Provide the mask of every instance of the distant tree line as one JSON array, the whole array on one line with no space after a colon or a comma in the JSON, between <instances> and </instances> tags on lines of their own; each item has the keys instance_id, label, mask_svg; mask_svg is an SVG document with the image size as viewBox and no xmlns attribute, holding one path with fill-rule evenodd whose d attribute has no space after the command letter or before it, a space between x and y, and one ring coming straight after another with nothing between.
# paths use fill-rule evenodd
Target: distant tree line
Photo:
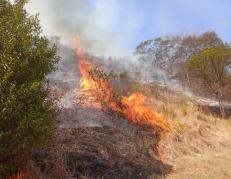
<instances>
[{"instance_id":1,"label":"distant tree line","mask_svg":"<svg viewBox=\"0 0 231 179\"><path fill-rule=\"evenodd\" d=\"M206 32L201 35L174 36L160 37L142 42L137 46L135 50L135 54L139 55L141 60L147 60L153 64L153 66L168 69L172 66L176 66L179 64L185 63L188 59L190 56L195 55L199 53L204 49L210 47L223 44L223 41L218 36L215 32Z\"/></svg>"},{"instance_id":2,"label":"distant tree line","mask_svg":"<svg viewBox=\"0 0 231 179\"><path fill-rule=\"evenodd\" d=\"M182 81L187 80L199 89L199 86L203 86L203 89L213 94L220 100L230 96L231 82L230 84L231 75L229 67L231 63L231 49L230 45L222 40L215 32L211 31L212 32L206 32L200 35L174 36L161 38L161 37L154 39L148 40L143 42L136 47L135 53L139 56L140 60L153 65L153 68L159 68L163 69L169 73Z\"/></svg>"}]
</instances>

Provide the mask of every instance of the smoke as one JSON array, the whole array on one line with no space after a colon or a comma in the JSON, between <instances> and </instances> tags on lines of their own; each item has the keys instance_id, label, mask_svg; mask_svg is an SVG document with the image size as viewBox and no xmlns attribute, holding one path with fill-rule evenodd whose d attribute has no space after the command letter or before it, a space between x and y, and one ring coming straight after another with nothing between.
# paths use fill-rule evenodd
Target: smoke
<instances>
[{"instance_id":1,"label":"smoke","mask_svg":"<svg viewBox=\"0 0 231 179\"><path fill-rule=\"evenodd\" d=\"M42 27L44 35L48 36L51 42L55 42L58 48L58 54L61 58L61 59L58 65L58 70L47 77L54 83L54 85L61 95L60 102L63 106L68 108L74 106L75 101L78 91L79 86L78 61L76 58L74 50L74 41L76 36L80 37L82 47L84 51L95 56L122 56L130 54L131 51L129 43L135 36L141 25L142 20L136 16L140 13L135 12L132 1L126 1L126 9L123 5L124 1L119 1L111 0L107 1L103 0L54 0L30 0L26 7L30 14L39 14L40 23ZM52 38L56 36L59 38Z\"/></svg>"},{"instance_id":2,"label":"smoke","mask_svg":"<svg viewBox=\"0 0 231 179\"><path fill-rule=\"evenodd\" d=\"M39 17L45 35L52 36L58 36L61 38L61 42L69 46L73 45L74 38L78 35L81 39L82 48L95 55L116 56L126 55L130 53L129 44L125 43L124 37L133 39L141 24L141 20L135 17L133 10L128 8L125 13L121 6L123 6L119 1L109 0L111 1L99 0L93 1L89 0L38 0L40 1L32 0L27 4L27 10L32 14L39 13ZM119 33L122 28L123 34ZM128 38L125 40L129 42ZM123 23L122 20L126 19Z\"/></svg>"},{"instance_id":3,"label":"smoke","mask_svg":"<svg viewBox=\"0 0 231 179\"><path fill-rule=\"evenodd\" d=\"M148 1L135 6L134 0L128 0L124 1L120 0L41 0L30 0L26 8L32 14L40 13L39 18L40 19L44 35L51 36L56 36L60 37L60 43L58 43L59 54L62 58L58 66L58 71L48 77L54 80L62 89L65 88L65 93L61 100L65 107L73 106L78 87L79 76L76 58L73 49L74 40L76 36L80 36L82 49L97 56L111 56L115 57L129 55L133 51L132 47L135 39L136 42L146 39L147 36L160 35L164 32L168 34L182 29L189 31L181 23L187 24L192 22L179 21L183 15L175 16L175 12L185 8L179 8L178 5L183 5L179 7L193 7L190 12L194 9L198 9L194 2L189 0L186 1L180 0L172 4L166 0L155 2L155 8L152 3ZM154 81L163 84L171 89L175 91L181 91L187 95L192 97L192 92L188 89L184 88L179 81L170 77L166 72L161 69L153 68L153 65L147 63L144 67L142 62L138 62L133 56L127 59L121 57L119 66L125 66L122 70L130 72L135 78L139 77L141 82L145 82L149 83ZM134 70L134 66L138 67L137 74ZM141 14L145 12L146 16ZM209 1L205 0L204 3Z\"/></svg>"}]
</instances>

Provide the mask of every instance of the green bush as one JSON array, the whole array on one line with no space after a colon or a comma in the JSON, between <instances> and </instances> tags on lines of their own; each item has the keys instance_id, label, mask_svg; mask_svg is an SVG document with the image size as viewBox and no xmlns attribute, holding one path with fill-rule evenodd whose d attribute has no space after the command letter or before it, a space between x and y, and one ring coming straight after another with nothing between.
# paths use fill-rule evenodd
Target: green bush
<instances>
[{"instance_id":1,"label":"green bush","mask_svg":"<svg viewBox=\"0 0 231 179\"><path fill-rule=\"evenodd\" d=\"M189 76L199 79L202 83L205 88L210 90L215 94L219 101L220 108L220 112L223 118L226 116L224 108L224 104L222 102L224 99L226 95L226 89L230 90L231 75L227 69L230 66L231 62L230 60L231 56L231 49L230 45L226 44L222 44L224 45L219 45L212 47L204 49L202 52L197 55L190 57L186 64L186 70Z\"/></svg>"},{"instance_id":2,"label":"green bush","mask_svg":"<svg viewBox=\"0 0 231 179\"><path fill-rule=\"evenodd\" d=\"M192 76L196 77L202 80L205 87L211 88L214 92L218 92L220 96L223 93L219 92L230 82L230 74L227 70L227 67L231 64L230 60L231 56L231 47L228 45L220 45L208 48L207 48L197 55L192 56L187 62L186 65L186 70L189 75Z\"/></svg>"},{"instance_id":3,"label":"green bush","mask_svg":"<svg viewBox=\"0 0 231 179\"><path fill-rule=\"evenodd\" d=\"M0 0L0 178L4 178L23 169L33 148L47 141L51 135L53 131L54 124L58 109L54 101L50 95L48 82L46 79L46 75L55 70L55 65L58 60L56 53L56 46L50 47L49 42L46 38L41 36L41 30L37 16L29 16L24 8L26 0L18 0L13 3L6 0Z\"/></svg>"}]
</instances>

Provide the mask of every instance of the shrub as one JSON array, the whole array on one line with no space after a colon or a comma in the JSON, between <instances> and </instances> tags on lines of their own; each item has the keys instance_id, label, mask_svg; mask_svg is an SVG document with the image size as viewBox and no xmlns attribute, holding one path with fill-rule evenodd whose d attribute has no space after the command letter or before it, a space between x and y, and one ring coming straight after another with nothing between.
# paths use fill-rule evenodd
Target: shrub
<instances>
[{"instance_id":1,"label":"shrub","mask_svg":"<svg viewBox=\"0 0 231 179\"><path fill-rule=\"evenodd\" d=\"M45 76L53 71L58 60L56 53L56 46L50 47L49 42L46 38L41 36L41 30L37 16L29 16L24 7L26 0L18 0L13 3L6 0L0 0L0 86L0 178L4 178L21 170L25 165L28 157L33 148L47 141L53 130L54 123L57 113L57 107L54 101L49 94L49 86Z\"/></svg>"}]
</instances>

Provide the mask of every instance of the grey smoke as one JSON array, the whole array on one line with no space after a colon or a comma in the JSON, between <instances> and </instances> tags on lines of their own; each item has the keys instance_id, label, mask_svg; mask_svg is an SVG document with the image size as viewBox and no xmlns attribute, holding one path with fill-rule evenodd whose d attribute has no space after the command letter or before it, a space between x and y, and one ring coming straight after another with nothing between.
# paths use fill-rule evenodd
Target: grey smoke
<instances>
[{"instance_id":1,"label":"grey smoke","mask_svg":"<svg viewBox=\"0 0 231 179\"><path fill-rule=\"evenodd\" d=\"M61 38L61 42L72 47L74 39L77 35L80 36L83 49L85 49L89 52L97 55L112 56L117 56L126 55L130 52L123 38L118 32L118 28L119 16L121 13L121 9L118 1L114 1L96 0L94 1L88 0L31 0L27 6L28 11L32 14L39 13L39 18L45 35L52 36L58 36ZM129 9L126 9L128 16L126 22L129 22L124 30L124 35L127 36L134 37L136 31L139 27L141 22L136 18L134 21L133 11L130 12Z\"/></svg>"},{"instance_id":2,"label":"grey smoke","mask_svg":"<svg viewBox=\"0 0 231 179\"><path fill-rule=\"evenodd\" d=\"M127 55L128 51L123 39L116 33L118 17L120 10L120 6L119 1L115 1L95 0L94 2L89 0L42 0L39 1L31 0L27 7L30 12L34 14L39 12L42 26L44 30L44 33L50 36L60 36L60 42L70 47L72 47L75 36L79 35L81 39L81 44L84 49L95 55L114 56ZM140 70L139 80L143 82L153 82L154 80L162 84L164 84L172 88L177 89L181 88L179 83L170 79L167 75L166 72L160 69L154 68L148 64L146 66L139 62L136 57L130 55L129 57L120 58L118 64L122 70L128 71L128 73L134 74L134 69L137 65L137 69ZM71 86L75 83L75 79L79 79L76 73L77 69L77 63L72 51L65 46L59 45L59 54L62 59L59 65L59 71L52 75L53 79L64 81ZM134 17L137 17L132 10L127 9L129 16L126 22L130 22L130 24L124 33L132 36L133 31L136 31L137 27L142 24L142 20L136 18L134 23ZM99 59L104 63L108 63L108 60ZM133 75L136 79L137 76Z\"/></svg>"},{"instance_id":3,"label":"grey smoke","mask_svg":"<svg viewBox=\"0 0 231 179\"><path fill-rule=\"evenodd\" d=\"M95 1L87 0L31 0L27 7L30 13L34 14L39 13L42 27L45 35L52 36L59 36L61 40L59 42L65 45L58 44L59 54L61 56L61 60L58 66L58 71L50 75L50 78L57 83L60 88L64 90L63 95L60 101L64 106L68 108L72 107L75 101L78 91L79 77L77 63L73 48L74 48L73 43L76 35L80 36L82 48L95 55L114 56L129 55L129 49L124 41L123 37L119 36L117 32L118 28L118 16L121 10L120 9L119 1L93 0ZM136 66L140 69L140 74L138 77L135 73L134 78L139 78L140 81L149 83L154 81L166 86L176 91L180 91L189 96L193 96L192 92L188 89L184 88L179 81L171 78L169 76L164 70L152 67L150 64L144 65L135 58L130 56L130 58L120 60L119 65L123 66L128 73L134 74L133 67ZM133 17L137 17L132 13L138 13L127 9L129 16L127 18L126 22L129 22L125 31L124 30L124 35L134 37L134 35L142 24L142 20ZM165 23L165 21L159 21Z\"/></svg>"}]
</instances>

